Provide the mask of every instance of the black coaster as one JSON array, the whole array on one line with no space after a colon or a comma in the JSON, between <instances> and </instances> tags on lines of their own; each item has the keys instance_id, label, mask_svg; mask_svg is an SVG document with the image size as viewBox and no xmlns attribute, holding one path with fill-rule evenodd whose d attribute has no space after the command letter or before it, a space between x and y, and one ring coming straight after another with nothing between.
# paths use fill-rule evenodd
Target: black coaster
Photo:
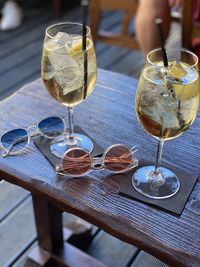
<instances>
[{"instance_id":1,"label":"black coaster","mask_svg":"<svg viewBox=\"0 0 200 267\"><path fill-rule=\"evenodd\" d=\"M52 154L50 150L50 146L52 141L52 139L49 139L42 136L41 136L34 139L34 143L40 151L54 167L61 162L61 159ZM100 156L103 154L103 150L88 134L83 131L83 129L78 126L75 126L74 129L77 133L80 133L85 135L89 137L92 141L94 145L94 148L91 154L93 157Z\"/></svg>"},{"instance_id":2,"label":"black coaster","mask_svg":"<svg viewBox=\"0 0 200 267\"><path fill-rule=\"evenodd\" d=\"M178 177L181 185L179 191L175 195L171 197L166 199L162 199L158 200L149 198L144 196L135 190L132 184L132 177L129 177L123 181L120 185L120 187L119 194L123 195L127 197L135 199L149 204L174 214L181 215L182 212L186 203L198 178L198 175L191 174L186 172L179 169L178 168L174 169L169 166L162 166L168 168L174 172ZM152 165L154 165L154 163L145 161L146 160L139 160L139 165L135 170L143 166Z\"/></svg>"}]
</instances>

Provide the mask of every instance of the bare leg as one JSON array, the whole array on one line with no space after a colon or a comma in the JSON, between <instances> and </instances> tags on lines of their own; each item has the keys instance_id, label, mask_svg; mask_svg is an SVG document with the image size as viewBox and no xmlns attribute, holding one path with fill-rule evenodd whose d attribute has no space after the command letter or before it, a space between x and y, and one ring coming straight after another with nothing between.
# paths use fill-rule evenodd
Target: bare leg
<instances>
[{"instance_id":1,"label":"bare leg","mask_svg":"<svg viewBox=\"0 0 200 267\"><path fill-rule=\"evenodd\" d=\"M169 0L140 0L140 2L137 13L136 18L135 25L135 29L136 33L139 43L141 49L145 56L150 50L160 46L160 41L159 37L158 30L154 22L155 18L159 17L163 19L163 28L164 36L165 40L168 36L170 27L171 18L170 17L170 7L168 1Z\"/></svg>"}]
</instances>

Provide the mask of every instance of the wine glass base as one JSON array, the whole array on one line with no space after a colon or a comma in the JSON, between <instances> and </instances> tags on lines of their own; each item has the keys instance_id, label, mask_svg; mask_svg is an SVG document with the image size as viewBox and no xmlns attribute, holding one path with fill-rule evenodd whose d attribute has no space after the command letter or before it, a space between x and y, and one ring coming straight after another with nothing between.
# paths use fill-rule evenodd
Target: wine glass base
<instances>
[{"instance_id":1,"label":"wine glass base","mask_svg":"<svg viewBox=\"0 0 200 267\"><path fill-rule=\"evenodd\" d=\"M92 152L94 147L93 143L87 136L80 134L74 133L75 140L74 144L71 144L68 136L63 135L56 138L52 141L50 148L51 152L57 157L62 159L67 150L74 147L78 147L83 149L89 152L90 153Z\"/></svg>"},{"instance_id":2,"label":"wine glass base","mask_svg":"<svg viewBox=\"0 0 200 267\"><path fill-rule=\"evenodd\" d=\"M133 186L138 192L147 197L154 199L165 199L171 197L177 193L180 188L180 182L177 176L171 171L163 167L159 167L162 179L156 179L155 175L154 177L152 177L148 175L154 173L155 169L155 166L145 166L135 171L132 177L132 182Z\"/></svg>"}]
</instances>

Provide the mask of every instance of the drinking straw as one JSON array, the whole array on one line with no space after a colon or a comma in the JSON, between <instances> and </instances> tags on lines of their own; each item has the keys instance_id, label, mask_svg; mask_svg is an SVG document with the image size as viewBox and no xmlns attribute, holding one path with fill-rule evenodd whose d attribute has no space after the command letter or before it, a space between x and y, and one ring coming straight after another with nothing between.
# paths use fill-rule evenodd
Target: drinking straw
<instances>
[{"instance_id":1,"label":"drinking straw","mask_svg":"<svg viewBox=\"0 0 200 267\"><path fill-rule=\"evenodd\" d=\"M163 22L161 18L156 18L155 20L155 24L157 25L160 37L160 41L162 53L163 63L165 67L168 67L168 62L167 53L166 53L164 40L162 26L162 22Z\"/></svg>"},{"instance_id":2,"label":"drinking straw","mask_svg":"<svg viewBox=\"0 0 200 267\"><path fill-rule=\"evenodd\" d=\"M83 8L83 15L82 32L82 49L84 57L84 88L83 99L85 99L87 95L87 91L88 77L88 63L87 46L87 30L86 26L87 20L87 15L88 3L89 5L88 0L82 0L81 3L81 4Z\"/></svg>"}]
</instances>

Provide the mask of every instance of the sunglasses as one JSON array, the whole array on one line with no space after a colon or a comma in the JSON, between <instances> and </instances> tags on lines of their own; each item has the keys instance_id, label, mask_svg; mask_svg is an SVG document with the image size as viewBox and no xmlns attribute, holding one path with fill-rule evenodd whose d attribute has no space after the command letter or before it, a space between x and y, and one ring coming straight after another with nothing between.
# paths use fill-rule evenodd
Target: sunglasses
<instances>
[{"instance_id":1,"label":"sunglasses","mask_svg":"<svg viewBox=\"0 0 200 267\"><path fill-rule=\"evenodd\" d=\"M56 166L56 171L61 174L65 174L70 176L77 177L82 176L88 173L92 170L106 170L113 173L119 173L127 171L137 166L139 161L134 157L135 152L139 149L136 147L132 147L131 149L121 144L116 144L107 148L104 153L102 157L93 157L86 151L80 148L72 148L67 151L64 156L62 160L61 164Z\"/></svg>"},{"instance_id":2,"label":"sunglasses","mask_svg":"<svg viewBox=\"0 0 200 267\"><path fill-rule=\"evenodd\" d=\"M30 138L34 136L41 135L47 138L48 138L52 139L64 133L66 129L66 125L64 120L64 116L53 116L44 119L40 121L36 124L31 125L25 128L22 128L14 129L3 134L0 138L0 144L1 148L5 151L2 155L4 158L8 155L16 155L20 153L24 150L26 149L30 142Z\"/></svg>"}]
</instances>

